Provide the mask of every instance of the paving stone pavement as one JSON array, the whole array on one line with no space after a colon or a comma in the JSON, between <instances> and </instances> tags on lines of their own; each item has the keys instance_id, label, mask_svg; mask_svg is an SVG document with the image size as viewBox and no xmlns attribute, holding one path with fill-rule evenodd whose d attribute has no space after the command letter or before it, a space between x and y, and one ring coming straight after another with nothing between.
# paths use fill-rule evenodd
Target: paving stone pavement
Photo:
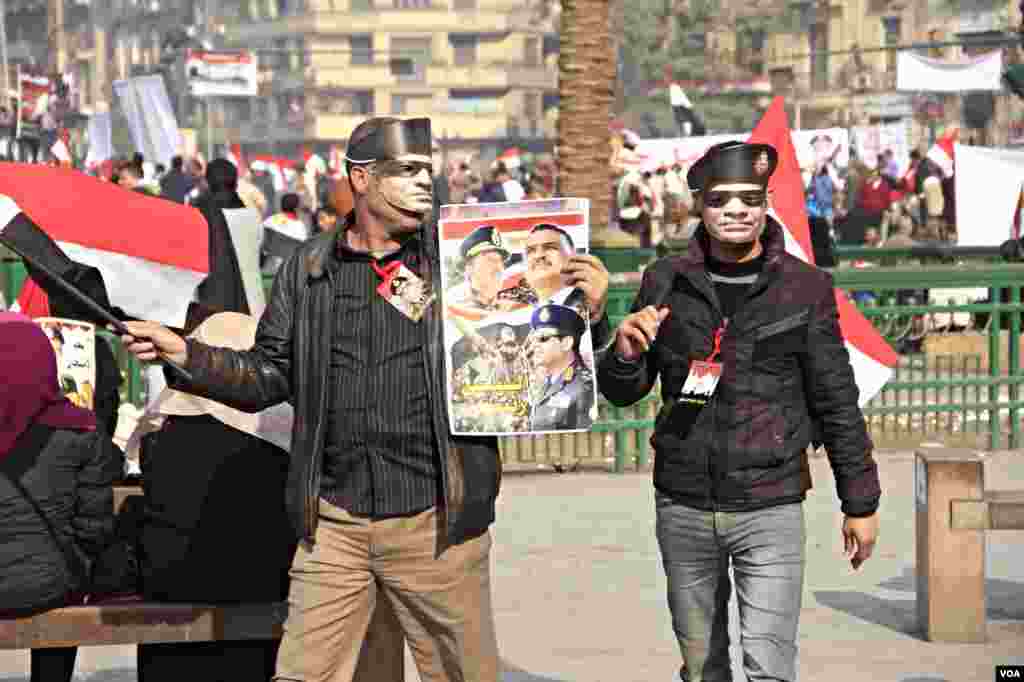
<instances>
[{"instance_id":1,"label":"paving stone pavement","mask_svg":"<svg viewBox=\"0 0 1024 682\"><path fill-rule=\"evenodd\" d=\"M665 583L653 530L653 495L649 474L616 475L587 472L564 474L521 474L505 476L494 534L493 567L494 609L507 682L669 682L680 662L665 603ZM816 487L806 503L808 561L800 627L799 679L803 682L990 682L997 664L1024 664L1024 532L988 533L987 578L990 642L974 645L928 643L920 637L916 622L912 452L878 452L883 488L880 541L874 557L855 573L843 559L839 509L826 459L811 460ZM133 647L82 649L76 680L92 682L136 682ZM991 454L988 458L986 481L990 488L1024 487L1024 452ZM0 682L27 680L28 652L0 652ZM735 681L743 682L738 647L733 647ZM414 666L407 655L407 682L419 682Z\"/></svg>"}]
</instances>

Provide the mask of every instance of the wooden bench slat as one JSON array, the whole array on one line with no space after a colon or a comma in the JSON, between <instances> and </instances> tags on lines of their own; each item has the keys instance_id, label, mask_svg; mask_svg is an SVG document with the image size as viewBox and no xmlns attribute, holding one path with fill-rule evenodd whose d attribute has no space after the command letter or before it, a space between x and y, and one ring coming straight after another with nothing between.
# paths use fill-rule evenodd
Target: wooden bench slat
<instances>
[{"instance_id":1,"label":"wooden bench slat","mask_svg":"<svg viewBox=\"0 0 1024 682\"><path fill-rule=\"evenodd\" d=\"M280 637L287 610L287 603L228 605L202 605L139 602L135 603L67 607L53 610L27 618L0 621L0 649L17 649L126 644L265 639Z\"/></svg>"}]
</instances>

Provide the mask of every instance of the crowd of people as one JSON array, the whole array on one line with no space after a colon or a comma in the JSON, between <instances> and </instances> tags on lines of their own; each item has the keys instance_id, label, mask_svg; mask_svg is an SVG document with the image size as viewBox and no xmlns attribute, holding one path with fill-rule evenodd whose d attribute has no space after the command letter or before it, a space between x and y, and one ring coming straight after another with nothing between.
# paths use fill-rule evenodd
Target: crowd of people
<instances>
[{"instance_id":1,"label":"crowd of people","mask_svg":"<svg viewBox=\"0 0 1024 682\"><path fill-rule=\"evenodd\" d=\"M270 298L261 305L245 285L255 254L239 255L233 268L212 268L183 329L127 318L121 343L140 360L183 367L154 399L127 447L142 460L142 496L114 517L111 490L125 459L101 418L61 396L53 347L40 327L19 313L0 314L0 524L5 569L0 576L0 617L6 618L125 593L171 602L290 602L281 641L190 643L139 647L140 678L151 680L352 680L369 630L399 659L406 639L423 679L497 682L500 666L491 595L491 533L502 472L496 437L454 434L449 419L441 316L434 303L419 316L389 301L417 281L418 299L442 286L438 237L431 218L437 201L429 119L370 118L352 132L346 154L351 205L342 228L309 237L280 266ZM597 257L568 251L560 273L590 315L599 390L616 406L634 403L659 384L664 404L654 434L657 534L668 582L668 607L681 652L683 682L729 676L728 599L736 582L745 672L754 679L793 680L804 568L802 502L810 484L805 451L813 436L828 448L842 507L846 555L855 570L871 556L877 535L880 486L828 275L785 253L782 229L768 214L767 185L777 158L771 146L731 143L714 147L685 174L697 223L688 253L652 264L630 314L613 334L607 320L608 271ZM529 323L550 374L530 419L558 421L578 370L581 317L566 304L541 305ZM243 203L236 166L220 158L207 165L197 206L212 229L233 238L245 213L260 224L267 216ZM75 649L33 652L33 680L70 680ZM698 373L703 380L700 396L684 399L677 393ZM557 248L558 232L537 228L535 239ZM400 286L381 289L383 274L402 271ZM280 206L292 221L302 209L285 195ZM493 174L507 197L516 191L502 173ZM387 628L375 619L381 610L394 614ZM182 182L163 185L180 196Z\"/></svg>"},{"instance_id":2,"label":"crowd of people","mask_svg":"<svg viewBox=\"0 0 1024 682\"><path fill-rule=\"evenodd\" d=\"M850 164L839 168L832 159L823 159L803 169L806 206L815 252L815 262L826 267L835 266L834 245L908 247L921 242L955 243L957 238L954 177L945 175L937 164L918 150L911 151L907 167L901 167L891 149L887 149L869 165L851 150ZM642 247L676 247L686 243L700 220L694 212L693 193L686 180L689 163L664 164L644 159L636 152L641 139L632 131L624 130L614 136L611 165L615 179L613 190L612 219L622 230L637 237Z\"/></svg>"}]
</instances>

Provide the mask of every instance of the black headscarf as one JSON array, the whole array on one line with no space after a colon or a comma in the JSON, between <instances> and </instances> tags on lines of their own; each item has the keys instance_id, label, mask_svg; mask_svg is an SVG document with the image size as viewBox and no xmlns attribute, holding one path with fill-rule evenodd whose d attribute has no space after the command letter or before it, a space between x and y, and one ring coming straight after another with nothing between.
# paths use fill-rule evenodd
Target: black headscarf
<instances>
[{"instance_id":1,"label":"black headscarf","mask_svg":"<svg viewBox=\"0 0 1024 682\"><path fill-rule=\"evenodd\" d=\"M246 208L237 192L237 171L234 165L225 159L216 159L207 166L206 176L209 191L197 198L195 205L205 218L209 228L209 251L210 273L197 289L198 302L202 305L217 310L250 314L237 256L223 210Z\"/></svg>"}]
</instances>

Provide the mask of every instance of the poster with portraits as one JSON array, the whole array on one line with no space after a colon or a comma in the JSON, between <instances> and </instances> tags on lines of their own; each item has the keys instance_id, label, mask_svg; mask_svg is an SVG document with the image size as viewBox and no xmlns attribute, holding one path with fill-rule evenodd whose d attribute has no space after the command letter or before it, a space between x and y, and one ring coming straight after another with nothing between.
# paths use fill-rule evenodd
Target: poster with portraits
<instances>
[{"instance_id":1,"label":"poster with portraits","mask_svg":"<svg viewBox=\"0 0 1024 682\"><path fill-rule=\"evenodd\" d=\"M570 258L589 252L589 202L584 199L564 198L487 204L443 205L439 219L442 285L441 290L446 358L448 406L452 433L468 435L520 435L589 430L597 416L594 356L586 301L582 291L570 285L563 271Z\"/></svg>"},{"instance_id":2,"label":"poster with portraits","mask_svg":"<svg viewBox=\"0 0 1024 682\"><path fill-rule=\"evenodd\" d=\"M94 396L96 381L95 326L90 323L60 318L42 317L35 319L49 339L56 355L58 381L63 394L75 405L90 410L94 409Z\"/></svg>"}]
</instances>

